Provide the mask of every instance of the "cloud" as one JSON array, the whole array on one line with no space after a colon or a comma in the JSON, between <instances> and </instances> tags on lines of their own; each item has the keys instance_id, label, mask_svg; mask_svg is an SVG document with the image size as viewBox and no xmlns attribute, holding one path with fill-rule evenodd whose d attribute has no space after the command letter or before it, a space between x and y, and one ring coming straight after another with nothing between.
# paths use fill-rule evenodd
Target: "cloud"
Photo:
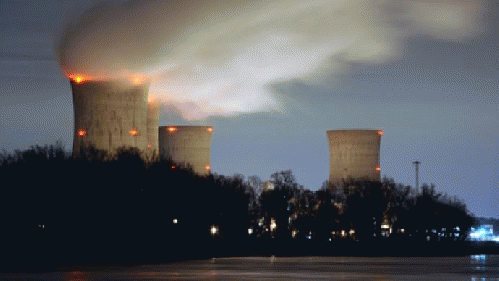
<instances>
[{"instance_id":1,"label":"cloud","mask_svg":"<svg viewBox=\"0 0 499 281\"><path fill-rule=\"evenodd\" d=\"M199 119L214 115L230 115L247 112L282 110L284 105L272 84L298 79L310 84L322 83L326 77L348 71L350 62L380 63L400 58L404 50L404 39L411 36L428 35L438 40L461 42L481 32L485 28L478 23L485 8L483 1L398 1L356 0L267 1L251 0L215 1L176 0L172 1L148 1L100 2L69 22L58 41L58 55L60 63L66 75L83 74L98 79L110 79L140 74L152 81L150 93L164 102L176 105L188 119Z\"/></svg>"}]
</instances>

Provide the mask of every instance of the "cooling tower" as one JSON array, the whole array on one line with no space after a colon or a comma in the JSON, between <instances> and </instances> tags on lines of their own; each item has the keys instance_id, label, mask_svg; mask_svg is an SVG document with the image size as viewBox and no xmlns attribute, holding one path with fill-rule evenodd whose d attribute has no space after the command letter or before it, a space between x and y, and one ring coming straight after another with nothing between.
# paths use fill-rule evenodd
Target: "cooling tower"
<instances>
[{"instance_id":1,"label":"cooling tower","mask_svg":"<svg viewBox=\"0 0 499 281\"><path fill-rule=\"evenodd\" d=\"M159 126L159 119L161 110L161 106L159 103L150 101L148 104L147 117L147 158L151 159L156 156L159 156L159 143L158 138L159 130L158 132Z\"/></svg>"},{"instance_id":2,"label":"cooling tower","mask_svg":"<svg viewBox=\"0 0 499 281\"><path fill-rule=\"evenodd\" d=\"M205 175L209 174L211 167L211 140L213 131L213 127L205 126L161 126L159 129L159 145L160 155L164 158L170 159L180 164L191 165L196 174Z\"/></svg>"},{"instance_id":3,"label":"cooling tower","mask_svg":"<svg viewBox=\"0 0 499 281\"><path fill-rule=\"evenodd\" d=\"M330 166L329 179L330 183L337 184L349 178L354 179L365 179L375 181L380 181L380 175L379 154L381 137L383 134L383 130L329 130L327 134L329 146L329 168Z\"/></svg>"},{"instance_id":4,"label":"cooling tower","mask_svg":"<svg viewBox=\"0 0 499 281\"><path fill-rule=\"evenodd\" d=\"M147 148L147 100L149 84L145 83L136 85L128 81L81 81L81 79L77 82L71 81L73 95L74 115L74 130L73 155L78 154L80 148L91 145L98 149L104 150L110 153L115 153L117 148L124 147L136 147L143 151Z\"/></svg>"}]
</instances>

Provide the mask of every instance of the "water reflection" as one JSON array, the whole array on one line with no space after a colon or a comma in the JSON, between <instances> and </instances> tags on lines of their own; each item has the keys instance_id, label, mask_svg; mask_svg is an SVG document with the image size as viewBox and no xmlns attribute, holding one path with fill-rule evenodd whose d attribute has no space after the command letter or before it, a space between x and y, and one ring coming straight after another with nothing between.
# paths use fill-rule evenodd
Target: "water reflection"
<instances>
[{"instance_id":1,"label":"water reflection","mask_svg":"<svg viewBox=\"0 0 499 281\"><path fill-rule=\"evenodd\" d=\"M474 255L462 257L432 257L428 258L408 257L404 258L386 257L373 258L351 257L305 257L287 258L271 256L267 257L220 258L197 261L187 261L153 265L127 266L80 266L72 268L60 268L57 272L34 274L0 274L0 280L72 280L76 281L91 280L287 280L402 280L499 280L499 255Z\"/></svg>"},{"instance_id":2,"label":"water reflection","mask_svg":"<svg viewBox=\"0 0 499 281\"><path fill-rule=\"evenodd\" d=\"M476 271L483 271L487 269L486 264L487 266L487 255L482 254L480 255L472 255L470 256L471 262L472 265L476 265L472 268Z\"/></svg>"},{"instance_id":3,"label":"water reflection","mask_svg":"<svg viewBox=\"0 0 499 281\"><path fill-rule=\"evenodd\" d=\"M75 271L65 272L63 275L64 280L73 281L85 281L89 279L87 278L90 272L80 271L79 270Z\"/></svg>"},{"instance_id":4,"label":"water reflection","mask_svg":"<svg viewBox=\"0 0 499 281\"><path fill-rule=\"evenodd\" d=\"M479 255L472 255L469 257L473 260L478 261L484 261L486 259L487 255L483 254Z\"/></svg>"}]
</instances>

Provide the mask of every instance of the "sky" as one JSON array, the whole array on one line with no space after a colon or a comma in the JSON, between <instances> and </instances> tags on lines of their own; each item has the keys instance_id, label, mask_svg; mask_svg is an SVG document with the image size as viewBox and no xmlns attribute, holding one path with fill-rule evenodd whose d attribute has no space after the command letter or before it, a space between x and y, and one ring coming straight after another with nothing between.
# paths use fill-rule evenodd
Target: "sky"
<instances>
[{"instance_id":1,"label":"sky","mask_svg":"<svg viewBox=\"0 0 499 281\"><path fill-rule=\"evenodd\" d=\"M0 148L9 151L62 141L68 150L72 147L73 109L69 78L73 75L85 75L95 80L137 75L151 81L150 94L162 103L161 125L212 125L215 129L212 141L212 171L224 175L240 174L268 179L273 172L291 169L298 183L311 190L317 190L328 177L328 151L326 131L337 129L384 129L380 151L381 174L398 182L415 186L415 170L412 161L420 161L420 183L434 183L437 191L462 198L474 215L499 218L498 181L499 145L499 90L497 1L393 1L389 0L239 1L170 1L0 1Z\"/></svg>"}]
</instances>

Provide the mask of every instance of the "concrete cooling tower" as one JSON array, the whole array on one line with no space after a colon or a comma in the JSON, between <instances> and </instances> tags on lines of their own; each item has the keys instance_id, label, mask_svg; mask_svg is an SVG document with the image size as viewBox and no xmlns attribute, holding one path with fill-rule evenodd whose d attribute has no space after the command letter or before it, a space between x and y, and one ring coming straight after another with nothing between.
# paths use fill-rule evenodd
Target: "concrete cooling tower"
<instances>
[{"instance_id":1,"label":"concrete cooling tower","mask_svg":"<svg viewBox=\"0 0 499 281\"><path fill-rule=\"evenodd\" d=\"M159 130L159 119L161 111L161 106L159 103L150 101L148 104L147 119L147 157L151 159L152 157L159 156L159 142L158 138Z\"/></svg>"},{"instance_id":2,"label":"concrete cooling tower","mask_svg":"<svg viewBox=\"0 0 499 281\"><path fill-rule=\"evenodd\" d=\"M375 181L380 181L380 173L381 169L379 163L380 140L383 134L383 130L329 130L327 134L329 146L329 168L330 166L329 179L330 183L339 184L344 180L350 179L365 179Z\"/></svg>"},{"instance_id":3,"label":"concrete cooling tower","mask_svg":"<svg viewBox=\"0 0 499 281\"><path fill-rule=\"evenodd\" d=\"M206 175L210 173L211 167L211 140L213 131L213 127L205 126L161 126L159 129L159 145L160 155L164 158L170 159L175 162L185 165L191 165L193 169L197 174Z\"/></svg>"},{"instance_id":4,"label":"concrete cooling tower","mask_svg":"<svg viewBox=\"0 0 499 281\"><path fill-rule=\"evenodd\" d=\"M75 81L71 80L71 84L73 95L74 115L74 130L73 155L77 155L81 148L89 145L93 145L98 149L104 150L114 154L119 147L135 147L143 151L147 148L147 117L148 103L147 103L149 83L134 84L129 81L82 81L80 78Z\"/></svg>"}]
</instances>

